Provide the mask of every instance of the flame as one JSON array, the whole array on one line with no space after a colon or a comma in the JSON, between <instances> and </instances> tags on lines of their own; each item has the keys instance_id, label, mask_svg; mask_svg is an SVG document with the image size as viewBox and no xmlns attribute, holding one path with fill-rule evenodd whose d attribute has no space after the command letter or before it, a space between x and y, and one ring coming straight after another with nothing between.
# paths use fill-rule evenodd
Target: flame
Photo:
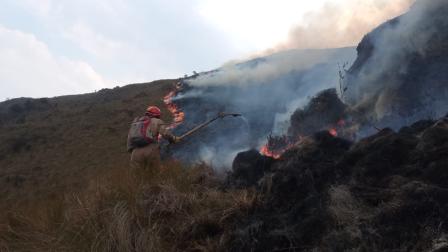
<instances>
[{"instance_id":1,"label":"flame","mask_svg":"<svg viewBox=\"0 0 448 252\"><path fill-rule=\"evenodd\" d=\"M261 147L259 151L262 155L276 159L280 159L283 154L288 150L296 146L299 146L306 137L299 135L296 140L285 136L277 137L269 135L267 143ZM329 125L328 131L330 135L334 137L338 137L340 135L345 135L345 128L347 124L342 118L333 125Z\"/></svg>"},{"instance_id":2,"label":"flame","mask_svg":"<svg viewBox=\"0 0 448 252\"><path fill-rule=\"evenodd\" d=\"M329 129L328 131L333 137L337 137L338 135L338 133L336 129L334 128Z\"/></svg>"},{"instance_id":3,"label":"flame","mask_svg":"<svg viewBox=\"0 0 448 252\"><path fill-rule=\"evenodd\" d=\"M177 105L173 103L173 99L177 94L177 93L181 87L181 83L177 83L176 85L176 89L172 91L171 91L165 96L163 100L166 105L168 110L169 110L173 117L173 122L169 127L169 129L173 129L179 125L184 121L185 117L185 113L179 109Z\"/></svg>"},{"instance_id":4,"label":"flame","mask_svg":"<svg viewBox=\"0 0 448 252\"><path fill-rule=\"evenodd\" d=\"M336 124L335 126L330 128L328 131L333 137L338 137L340 132L339 131L339 130L343 130L345 128L346 124L345 120L344 119L340 119Z\"/></svg>"},{"instance_id":5,"label":"flame","mask_svg":"<svg viewBox=\"0 0 448 252\"><path fill-rule=\"evenodd\" d=\"M269 149L268 144L267 144L263 146L262 146L260 150L260 153L265 156L270 157L275 159L279 159L280 158L284 151L282 151L282 153L275 153Z\"/></svg>"},{"instance_id":6,"label":"flame","mask_svg":"<svg viewBox=\"0 0 448 252\"><path fill-rule=\"evenodd\" d=\"M262 155L276 159L280 159L283 154L288 150L295 146L295 144L301 139L300 135L296 140L289 138L291 137L283 136L275 136L269 135L267 138L267 143L263 146L261 147L259 151Z\"/></svg>"}]
</instances>

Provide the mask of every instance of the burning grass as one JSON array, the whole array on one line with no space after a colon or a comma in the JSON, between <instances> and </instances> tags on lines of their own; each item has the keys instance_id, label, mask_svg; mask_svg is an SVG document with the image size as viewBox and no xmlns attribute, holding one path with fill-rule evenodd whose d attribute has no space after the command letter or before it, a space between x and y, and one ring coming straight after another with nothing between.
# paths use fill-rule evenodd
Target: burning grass
<instances>
[{"instance_id":1,"label":"burning grass","mask_svg":"<svg viewBox=\"0 0 448 252\"><path fill-rule=\"evenodd\" d=\"M166 95L164 96L163 100L167 108L170 112L173 118L173 122L170 126L171 130L175 128L183 122L185 118L185 113L173 102L173 98L177 95L178 91L182 88L182 86L181 82L179 82L175 85L175 89L171 91Z\"/></svg>"},{"instance_id":2,"label":"burning grass","mask_svg":"<svg viewBox=\"0 0 448 252\"><path fill-rule=\"evenodd\" d=\"M275 136L269 135L267 138L267 143L263 146L261 147L260 152L262 155L276 159L279 159L283 153L294 146L293 142L289 137L285 136Z\"/></svg>"},{"instance_id":3,"label":"burning grass","mask_svg":"<svg viewBox=\"0 0 448 252\"><path fill-rule=\"evenodd\" d=\"M78 192L64 192L56 193L45 200L23 203L11 206L8 211L3 211L0 222L0 251L180 251L216 251L226 238L226 231L235 219L244 217L250 211L256 200L255 194L246 190L236 190L225 192L218 189L219 184L211 169L203 165L187 169L176 162L162 163L160 175L141 170L132 173L125 169L116 169L103 176L97 177L85 190Z\"/></svg>"}]
</instances>

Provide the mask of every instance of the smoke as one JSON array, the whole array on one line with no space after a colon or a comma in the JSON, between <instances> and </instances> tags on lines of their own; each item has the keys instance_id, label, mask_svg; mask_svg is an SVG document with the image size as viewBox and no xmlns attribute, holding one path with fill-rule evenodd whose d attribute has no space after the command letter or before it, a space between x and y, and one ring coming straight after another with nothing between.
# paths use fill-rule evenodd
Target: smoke
<instances>
[{"instance_id":1,"label":"smoke","mask_svg":"<svg viewBox=\"0 0 448 252\"><path fill-rule=\"evenodd\" d=\"M352 62L355 57L355 48L308 50L290 50L236 64L229 64L217 70L200 75L188 80L184 89L176 99L176 103L185 113L185 122L175 129L175 133L180 134L223 111L243 113L243 118L228 118L216 122L210 127L188 139L188 143L175 146L171 151L174 157L186 161L206 161L218 168L228 168L234 156L238 151L252 148L259 148L271 133L284 134L290 124L289 120L291 115L297 108L304 107L314 95L325 89L338 87L340 65ZM355 120L363 117L381 127L391 126L398 127L414 119L419 119L432 113L445 113L448 109L448 92L446 82L448 78L448 50L446 46L448 25L446 21L446 0L434 0L425 2L420 1L412 7L410 12L382 25L366 36L358 47L358 57L347 73L340 94L344 101L349 105ZM411 1L398 1L393 3L384 1L347 1L351 7L344 5L328 5L318 13L310 14L308 25L296 28L290 44L284 47L324 47L352 43L366 31L390 15L399 14L409 5ZM353 15L349 15L345 8L352 8Z\"/></svg>"},{"instance_id":2,"label":"smoke","mask_svg":"<svg viewBox=\"0 0 448 252\"><path fill-rule=\"evenodd\" d=\"M303 18L301 24L291 29L288 40L272 49L276 51L292 48L333 48L351 46L356 45L362 38L367 33L385 21L400 15L408 10L414 0L365 0L361 1L357 0L345 0L341 1L329 1L320 9L316 11L307 13Z\"/></svg>"},{"instance_id":3,"label":"smoke","mask_svg":"<svg viewBox=\"0 0 448 252\"><path fill-rule=\"evenodd\" d=\"M406 12L415 0L365 0L361 1L357 0L326 0L322 7L316 10L307 12L296 25L291 28L287 39L270 48L256 52L252 52L249 56L227 62L224 66L231 66L237 63L292 49L319 49L349 47L355 46L360 42L364 35L368 33L381 24Z\"/></svg>"},{"instance_id":4,"label":"smoke","mask_svg":"<svg viewBox=\"0 0 448 252\"><path fill-rule=\"evenodd\" d=\"M448 64L446 44L448 37L447 31L448 27L448 2L444 0L432 0L430 1L417 1L408 13L381 26L366 36L358 47L358 58L348 73L346 85L348 91L344 95L344 100L351 105L354 109L379 125L398 128L406 124L423 118L440 117L448 111L448 86L446 85Z\"/></svg>"},{"instance_id":5,"label":"smoke","mask_svg":"<svg viewBox=\"0 0 448 252\"><path fill-rule=\"evenodd\" d=\"M289 118L298 106L306 104L309 99L323 89L338 86L338 64L354 61L355 55L355 48L341 48L339 49L311 50L291 50L233 65L228 65L215 71L199 75L194 79L186 80L184 89L173 100L185 113L185 122L175 129L175 134L182 134L196 125L214 117L219 111L243 113L243 117L235 118L227 118L217 121L209 127L188 139L188 144L175 146L171 153L175 158L186 161L205 161L212 164L216 168L229 168L236 153L252 148L258 148L266 142L266 137L270 134L285 134L289 125Z\"/></svg>"},{"instance_id":6,"label":"smoke","mask_svg":"<svg viewBox=\"0 0 448 252\"><path fill-rule=\"evenodd\" d=\"M323 50L306 50L296 51L292 50L278 53L267 57L257 58L244 62L230 65L228 64L224 66L212 74L203 75L189 83L195 86L200 86L204 85L208 86L215 85L257 85L261 83L266 83L270 84L274 79L293 71L302 71L307 70L318 64L327 62L333 56L331 52Z\"/></svg>"}]
</instances>

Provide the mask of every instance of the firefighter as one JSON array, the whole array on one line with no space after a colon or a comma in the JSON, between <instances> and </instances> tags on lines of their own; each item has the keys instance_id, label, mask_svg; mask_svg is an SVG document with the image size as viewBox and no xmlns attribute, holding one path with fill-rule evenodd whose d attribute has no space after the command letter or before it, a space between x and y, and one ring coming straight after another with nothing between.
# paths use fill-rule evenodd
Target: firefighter
<instances>
[{"instance_id":1,"label":"firefighter","mask_svg":"<svg viewBox=\"0 0 448 252\"><path fill-rule=\"evenodd\" d=\"M160 156L159 135L171 143L176 143L180 141L180 139L174 135L167 129L167 125L160 119L161 115L161 110L155 106L149 106L146 111L144 116L135 118L131 125L128 136L127 144L128 150L131 154L131 166L134 168L141 168L154 167L158 168L160 164Z\"/></svg>"}]
</instances>

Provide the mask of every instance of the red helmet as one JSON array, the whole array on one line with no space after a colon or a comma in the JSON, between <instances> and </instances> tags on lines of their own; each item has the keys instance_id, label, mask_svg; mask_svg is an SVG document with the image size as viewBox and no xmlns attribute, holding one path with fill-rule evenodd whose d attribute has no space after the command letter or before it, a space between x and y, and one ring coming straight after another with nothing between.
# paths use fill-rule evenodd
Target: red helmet
<instances>
[{"instance_id":1,"label":"red helmet","mask_svg":"<svg viewBox=\"0 0 448 252\"><path fill-rule=\"evenodd\" d=\"M158 107L154 106L149 106L146 111L146 114L152 117L159 118L160 118L161 115L161 111Z\"/></svg>"}]
</instances>

